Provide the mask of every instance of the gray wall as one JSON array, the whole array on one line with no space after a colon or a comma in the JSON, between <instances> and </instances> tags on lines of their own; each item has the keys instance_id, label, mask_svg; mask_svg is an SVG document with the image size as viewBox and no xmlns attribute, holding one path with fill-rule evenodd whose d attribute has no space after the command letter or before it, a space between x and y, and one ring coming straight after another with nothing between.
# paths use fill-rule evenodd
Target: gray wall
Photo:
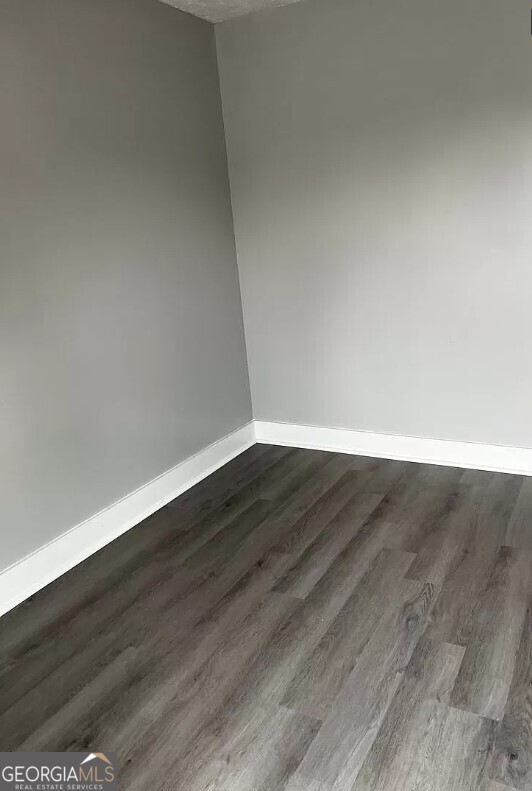
<instances>
[{"instance_id":1,"label":"gray wall","mask_svg":"<svg viewBox=\"0 0 532 791\"><path fill-rule=\"evenodd\" d=\"M251 413L213 31L213 27L154 0L0 0L0 496L2 520L0 569L30 552L249 420Z\"/></svg>"},{"instance_id":2,"label":"gray wall","mask_svg":"<svg viewBox=\"0 0 532 791\"><path fill-rule=\"evenodd\" d=\"M532 447L532 117L530 3L522 0L312 0L226 23L216 28L254 414L259 419Z\"/></svg>"}]
</instances>

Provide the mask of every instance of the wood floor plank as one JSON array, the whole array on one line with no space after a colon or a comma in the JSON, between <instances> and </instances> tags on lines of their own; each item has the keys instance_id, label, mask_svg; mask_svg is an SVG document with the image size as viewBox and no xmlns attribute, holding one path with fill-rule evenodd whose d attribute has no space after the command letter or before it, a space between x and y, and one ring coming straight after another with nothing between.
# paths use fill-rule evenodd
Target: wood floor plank
<instances>
[{"instance_id":1,"label":"wood floor plank","mask_svg":"<svg viewBox=\"0 0 532 791\"><path fill-rule=\"evenodd\" d=\"M468 469L462 472L464 473L460 479L460 484L467 486L485 486L489 485L497 474L492 472L472 469Z\"/></svg>"},{"instance_id":2,"label":"wood floor plank","mask_svg":"<svg viewBox=\"0 0 532 791\"><path fill-rule=\"evenodd\" d=\"M377 457L368 457L364 456L350 455L350 461L349 463L350 469L370 471L374 472L382 467L387 466L388 462L387 461Z\"/></svg>"},{"instance_id":3,"label":"wood floor plank","mask_svg":"<svg viewBox=\"0 0 532 791\"><path fill-rule=\"evenodd\" d=\"M123 535L40 591L0 619L0 667L31 648L31 644L38 644L42 634L65 622L79 610L104 597L108 591L114 588L122 576L134 571L143 558L174 538L177 532L168 514L163 509L148 518L140 525Z\"/></svg>"},{"instance_id":4,"label":"wood floor plank","mask_svg":"<svg viewBox=\"0 0 532 791\"><path fill-rule=\"evenodd\" d=\"M275 470L276 474L271 476L262 483L259 492L260 499L266 499L280 501L287 499L303 484L310 474L316 471L330 460L330 454L320 451L311 451L297 450L287 458L283 470L279 468ZM347 465L342 463L338 454L335 459L347 470Z\"/></svg>"},{"instance_id":5,"label":"wood floor plank","mask_svg":"<svg viewBox=\"0 0 532 791\"><path fill-rule=\"evenodd\" d=\"M53 627L35 643L0 671L0 703L2 712L6 710L83 646L95 635L108 627L109 619L118 618L129 608L140 602L142 607L143 600L151 591L164 585L165 581L170 581L173 589L186 590L190 583L190 575L183 570L178 572L170 565L156 563L140 567L105 596L105 607L98 601L80 610L63 624L54 623Z\"/></svg>"},{"instance_id":6,"label":"wood floor plank","mask_svg":"<svg viewBox=\"0 0 532 791\"><path fill-rule=\"evenodd\" d=\"M399 496L419 472L419 466L409 462L399 461L388 461L377 468L365 490L369 493L374 493L387 495L391 492L397 492Z\"/></svg>"},{"instance_id":7,"label":"wood floor plank","mask_svg":"<svg viewBox=\"0 0 532 791\"><path fill-rule=\"evenodd\" d=\"M243 619L272 587L275 581L312 540L327 522L327 517L337 509L350 494L356 477L349 471L334 485L301 517L287 536L282 536L261 559L260 565L254 566L229 591L206 617L202 618L186 642L186 649L171 657L170 661L178 664L179 672L173 667L172 671L162 668L160 673L169 675L169 683L172 689L179 679L195 674L198 663L203 661L224 643L233 630L238 628ZM144 693L141 688L132 691L130 711L135 715ZM122 717L129 717L127 699L122 706ZM150 698L154 692L148 680L146 695ZM111 735L104 731L101 738L105 742ZM163 692L160 698L164 707L167 695ZM153 703L148 703L153 710Z\"/></svg>"},{"instance_id":8,"label":"wood floor plank","mask_svg":"<svg viewBox=\"0 0 532 791\"><path fill-rule=\"evenodd\" d=\"M375 513L375 521L382 521L394 526L387 540L388 548L402 549L406 551L416 551L420 533L424 525L430 526L435 519L439 517L442 511L449 510L448 502L454 488L448 485L436 486L432 484L423 483L420 467L404 464L397 468L399 472L390 488L384 495ZM382 473L379 469L365 487L365 491L372 492L380 487L379 479Z\"/></svg>"},{"instance_id":9,"label":"wood floor plank","mask_svg":"<svg viewBox=\"0 0 532 791\"><path fill-rule=\"evenodd\" d=\"M220 550L220 557L212 556L218 570L214 576L201 573L199 584L190 586L190 590L176 603L172 610L159 616L159 626L164 636L164 624L172 623L173 632L171 642L178 643L185 639L189 640L187 629L200 619L198 628L201 635L206 615L225 595L229 601L233 595L231 591L236 586L234 608L229 608L227 617L220 617L221 607L215 608L213 616L220 618L220 624L211 634L209 638L211 645L216 645L216 637L235 615L241 605L252 607L274 583L277 574L315 535L322 528L321 513L323 508L330 507L329 492L338 493L334 485L342 474L343 464L338 464L334 457L329 457L328 465L311 477L299 493L290 499L284 507L278 509L242 542L234 556L229 556ZM288 536L283 534L293 520L295 524ZM258 558L261 564L256 566ZM184 661L180 654L179 661Z\"/></svg>"},{"instance_id":10,"label":"wood floor plank","mask_svg":"<svg viewBox=\"0 0 532 791\"><path fill-rule=\"evenodd\" d=\"M201 617L223 597L254 564L260 563L262 557L320 498L327 490L339 480L345 470L345 464L332 456L327 463L314 472L286 501L278 505L257 527L244 537L232 555L224 554L223 558L217 561L217 573L201 576L197 585L193 586L180 603L180 629L185 630Z\"/></svg>"},{"instance_id":11,"label":"wood floor plank","mask_svg":"<svg viewBox=\"0 0 532 791\"><path fill-rule=\"evenodd\" d=\"M28 716L28 712L37 709L40 718L54 711L64 702L65 697L79 685L80 668L88 666L90 672L83 675L87 681L97 669L99 664L108 660L109 653L114 653L121 644L138 640L142 635L145 642L150 639L150 629L145 629L149 608L157 618L157 628L164 634L164 625L173 622L174 631L181 621L172 613L162 614L168 602L176 601L176 608L180 608L180 597L175 595L180 590L183 595L192 590L194 577L185 571L179 571L184 575L184 583L178 587L176 575L172 572L172 583L142 601L140 609L131 608L122 615L120 623L110 632L103 631L99 636L93 633L90 641L85 641L83 628L85 624L81 624L81 637L82 649L69 658L68 662L55 669L60 660L60 654L56 653L52 672L36 689L33 695L31 690L3 715L10 724L7 742L14 749L20 742L20 736L31 726L33 718ZM235 531L229 535L240 538L252 530L261 520L264 513L257 503L240 517L241 525L235 524ZM195 575L204 579L212 569L203 556L194 568ZM253 598L249 597L249 609L258 603L260 597L271 587L271 583L262 587ZM216 551L210 559L215 570L217 561L227 560L226 553L227 548L220 547L218 557ZM151 640L152 655L162 652L155 635ZM67 624L69 643L73 642L73 634ZM261 503L270 512L273 506L268 503ZM171 647L172 642L166 638L162 641ZM88 636L90 623L86 623ZM54 657L47 654L51 662ZM3 723L0 716L0 729Z\"/></svg>"},{"instance_id":12,"label":"wood floor plank","mask_svg":"<svg viewBox=\"0 0 532 791\"><path fill-rule=\"evenodd\" d=\"M422 486L427 487L443 488L449 491L455 489L462 480L464 472L462 468L432 464L424 464L419 466L418 479Z\"/></svg>"},{"instance_id":13,"label":"wood floor plank","mask_svg":"<svg viewBox=\"0 0 532 791\"><path fill-rule=\"evenodd\" d=\"M140 672L141 653L138 649L131 647L121 654L92 681L88 684L73 698L53 716L48 719L45 723L24 742L20 746L20 750L36 752L44 750L61 751L69 737L73 727L81 721L86 722L93 710L103 704L107 705L110 698L126 687L134 675Z\"/></svg>"},{"instance_id":14,"label":"wood floor plank","mask_svg":"<svg viewBox=\"0 0 532 791\"><path fill-rule=\"evenodd\" d=\"M502 522L504 528L506 528L515 508L524 480L522 476L506 474L497 474L491 480L486 489L487 494L486 501L485 510Z\"/></svg>"},{"instance_id":15,"label":"wood floor plank","mask_svg":"<svg viewBox=\"0 0 532 791\"><path fill-rule=\"evenodd\" d=\"M528 477L523 480L518 498L507 528L505 540L506 545L518 548L532 550L532 478Z\"/></svg>"},{"instance_id":16,"label":"wood floor plank","mask_svg":"<svg viewBox=\"0 0 532 791\"><path fill-rule=\"evenodd\" d=\"M405 772L405 767L418 748L420 736L418 725L420 710L425 701L448 702L464 653L465 648L447 643L438 643L422 637L413 653L397 692L387 712L357 779L356 786L359 791L387 791L391 777L401 777Z\"/></svg>"},{"instance_id":17,"label":"wood floor plank","mask_svg":"<svg viewBox=\"0 0 532 791\"><path fill-rule=\"evenodd\" d=\"M228 498L220 505L194 524L193 529L182 532L173 541L173 556L177 562L184 562L204 545L232 523L234 519L258 500L270 500L275 499L271 496L272 488L285 479L294 469L299 470L301 463L301 457L295 452L285 454L257 476L253 481ZM173 514L174 509L166 508Z\"/></svg>"},{"instance_id":18,"label":"wood floor plank","mask_svg":"<svg viewBox=\"0 0 532 791\"><path fill-rule=\"evenodd\" d=\"M270 501L256 500L252 505L238 516L231 524L231 529L224 531L208 541L200 548L181 564L195 577L203 579L211 572L228 563L246 538L272 513L275 507Z\"/></svg>"},{"instance_id":19,"label":"wood floor plank","mask_svg":"<svg viewBox=\"0 0 532 791\"><path fill-rule=\"evenodd\" d=\"M360 654L372 636L380 621L388 616L390 608L394 608L396 591L414 557L412 554L391 550L382 550L329 627L312 653L302 665L291 683L282 704L319 719L325 718L347 678L352 671Z\"/></svg>"},{"instance_id":20,"label":"wood floor plank","mask_svg":"<svg viewBox=\"0 0 532 791\"><path fill-rule=\"evenodd\" d=\"M403 671L426 624L426 618L434 596L434 587L429 583L404 580L397 595L397 606L388 618L383 619L362 652L316 737L287 787L287 791L321 791L326 788L336 791L350 791L354 783L401 681Z\"/></svg>"},{"instance_id":21,"label":"wood floor plank","mask_svg":"<svg viewBox=\"0 0 532 791\"><path fill-rule=\"evenodd\" d=\"M264 600L261 606L249 616L239 630L235 639L225 644L199 668L193 678L189 678L186 687L177 684L172 697L166 697L164 714L157 707L157 718L153 720L151 729L143 733L142 739L121 752L125 759L136 765L136 770L131 776L126 773L122 780L131 791L154 787L163 788L181 754L194 739L204 723L224 701L238 682L244 669L261 650L271 636L285 619L290 609L294 608L294 600L282 595L273 594ZM159 699L156 694L154 701Z\"/></svg>"},{"instance_id":22,"label":"wood floor plank","mask_svg":"<svg viewBox=\"0 0 532 791\"><path fill-rule=\"evenodd\" d=\"M51 718L109 665L125 650L130 646L114 632L107 632L98 639L91 639L83 650L78 651L65 662L61 662L52 672L31 688L0 715L0 733L2 733L2 748L9 751L17 750L31 734L35 732L47 721Z\"/></svg>"},{"instance_id":23,"label":"wood floor plank","mask_svg":"<svg viewBox=\"0 0 532 791\"><path fill-rule=\"evenodd\" d=\"M427 537L431 535L434 525L449 515L453 504L453 489L446 487L427 487L420 476L409 488L399 509L390 515L390 519L395 525L395 529L390 535L388 543L389 547L417 553Z\"/></svg>"},{"instance_id":24,"label":"wood floor plank","mask_svg":"<svg viewBox=\"0 0 532 791\"><path fill-rule=\"evenodd\" d=\"M315 539L299 557L294 565L288 570L277 584L275 589L280 592L285 592L296 597L305 598L323 576L334 560L343 550L370 517L377 507L382 496L378 494L367 494L363 492L353 496L345 505L330 521Z\"/></svg>"},{"instance_id":25,"label":"wood floor plank","mask_svg":"<svg viewBox=\"0 0 532 791\"><path fill-rule=\"evenodd\" d=\"M238 493L228 502L224 499L220 511L212 515L212 508L193 532L194 538L188 542L178 527L183 525L178 509L167 506L148 518L134 529L126 533L26 601L0 620L0 663L11 660L16 653L28 649L28 643L38 641L41 629L49 630L55 620L63 621L81 607L96 599L100 599L105 590L114 586L117 577L128 572L149 553L155 552L167 543L172 543L173 550L182 546L181 556L185 555L188 547L194 548L204 542L204 536L217 532L258 498L258 487L275 462L291 455L291 449L266 446L255 446L233 462L249 469L252 463L255 476L249 485L243 486L245 494L240 496L240 483L234 487ZM225 482L228 486L235 474L231 465L224 467ZM259 466L254 456L263 457ZM228 492L224 489L224 497Z\"/></svg>"},{"instance_id":26,"label":"wood floor plank","mask_svg":"<svg viewBox=\"0 0 532 791\"><path fill-rule=\"evenodd\" d=\"M482 595L474 617L471 637L451 697L453 705L495 720L500 720L503 716L515 664L517 649L526 613L532 585L532 553L527 553L507 547L502 547L494 570Z\"/></svg>"},{"instance_id":27,"label":"wood floor plank","mask_svg":"<svg viewBox=\"0 0 532 791\"><path fill-rule=\"evenodd\" d=\"M182 765L178 766L174 774L169 779L167 785L168 789L181 788L185 791L205 791L208 787L220 791L282 791L296 768L301 761L321 725L319 721L279 707L269 716L261 719L261 728L257 727L257 723L249 723L248 727L239 733L232 744L225 745L224 756L213 762L207 764L198 775L192 778L183 776Z\"/></svg>"},{"instance_id":28,"label":"wood floor plank","mask_svg":"<svg viewBox=\"0 0 532 791\"><path fill-rule=\"evenodd\" d=\"M379 532L373 532L369 520L338 557L310 593L291 614L280 630L273 637L243 678L234 693L199 736L191 753L185 756L179 765L182 776L186 778L186 788L202 788L195 774L203 762L212 763L220 751L230 755L232 746L239 733L264 729L279 705L299 665L312 651L333 619L381 550L386 533L381 524Z\"/></svg>"},{"instance_id":29,"label":"wood floor plank","mask_svg":"<svg viewBox=\"0 0 532 791\"><path fill-rule=\"evenodd\" d=\"M430 699L421 701L409 726L409 738L401 740L387 767L385 777L363 770L355 787L359 791L376 791L380 789L398 788L402 791L456 791L477 790L489 782L489 774L494 725L492 721Z\"/></svg>"},{"instance_id":30,"label":"wood floor plank","mask_svg":"<svg viewBox=\"0 0 532 791\"><path fill-rule=\"evenodd\" d=\"M386 533L383 529L378 533L370 528L371 522L366 522L332 563L306 598L301 600L298 608L268 646L265 654L260 657L260 667L254 667L254 695L259 690L262 699L276 695L280 703L288 684L296 672L300 663L314 648L382 549Z\"/></svg>"},{"instance_id":31,"label":"wood floor plank","mask_svg":"<svg viewBox=\"0 0 532 791\"><path fill-rule=\"evenodd\" d=\"M175 522L188 529L201 519L250 483L275 462L284 456L294 452L288 448L281 448L277 446L269 446L265 451L261 451L256 458L243 460L242 455L237 457L231 462L218 470L208 479L202 481L166 506L173 509Z\"/></svg>"},{"instance_id":32,"label":"wood floor plank","mask_svg":"<svg viewBox=\"0 0 532 791\"><path fill-rule=\"evenodd\" d=\"M120 788L130 791L372 791L532 791L532 553L528 542L532 487L519 476L262 445L251 449L0 620L0 750L118 750Z\"/></svg>"},{"instance_id":33,"label":"wood floor plank","mask_svg":"<svg viewBox=\"0 0 532 791\"><path fill-rule=\"evenodd\" d=\"M513 677L503 718L498 727L495 740L493 777L503 783L521 789L532 789L532 606L529 601L517 653Z\"/></svg>"},{"instance_id":34,"label":"wood floor plank","mask_svg":"<svg viewBox=\"0 0 532 791\"><path fill-rule=\"evenodd\" d=\"M470 527L474 522L483 497L483 490L479 487L462 487L452 494L441 510L434 515L434 519L425 523L422 533L413 544L416 557L407 574L409 578L428 581L440 586L447 577L451 563L465 543Z\"/></svg>"},{"instance_id":35,"label":"wood floor plank","mask_svg":"<svg viewBox=\"0 0 532 791\"><path fill-rule=\"evenodd\" d=\"M431 633L433 637L443 641L465 645L469 642L480 595L485 588L496 564L517 495L515 476L501 475L500 480L496 477L485 487L474 487L470 494L472 508L470 512L465 511L463 520L458 516L459 525L458 542L451 541L447 546L451 551L450 556L440 557L438 564L443 566L443 583L441 592L431 613Z\"/></svg>"}]
</instances>

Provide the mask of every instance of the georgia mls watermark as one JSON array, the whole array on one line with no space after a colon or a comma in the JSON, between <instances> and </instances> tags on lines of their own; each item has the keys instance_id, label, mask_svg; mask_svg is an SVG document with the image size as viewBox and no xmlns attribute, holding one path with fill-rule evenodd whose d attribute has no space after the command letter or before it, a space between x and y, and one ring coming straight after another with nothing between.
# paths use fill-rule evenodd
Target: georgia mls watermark
<instances>
[{"instance_id":1,"label":"georgia mls watermark","mask_svg":"<svg viewBox=\"0 0 532 791\"><path fill-rule=\"evenodd\" d=\"M117 766L116 753L111 752L101 753L71 752L2 752L0 756L0 791L117 791Z\"/></svg>"}]
</instances>

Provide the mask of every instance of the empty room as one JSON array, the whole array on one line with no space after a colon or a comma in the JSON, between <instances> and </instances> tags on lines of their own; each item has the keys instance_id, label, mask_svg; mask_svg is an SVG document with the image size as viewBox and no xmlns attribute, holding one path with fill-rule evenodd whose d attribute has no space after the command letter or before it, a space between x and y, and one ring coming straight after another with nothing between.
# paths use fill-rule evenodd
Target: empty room
<instances>
[{"instance_id":1,"label":"empty room","mask_svg":"<svg viewBox=\"0 0 532 791\"><path fill-rule=\"evenodd\" d=\"M41 791L532 791L532 34L530 4L515 0L0 0L0 790Z\"/></svg>"}]
</instances>

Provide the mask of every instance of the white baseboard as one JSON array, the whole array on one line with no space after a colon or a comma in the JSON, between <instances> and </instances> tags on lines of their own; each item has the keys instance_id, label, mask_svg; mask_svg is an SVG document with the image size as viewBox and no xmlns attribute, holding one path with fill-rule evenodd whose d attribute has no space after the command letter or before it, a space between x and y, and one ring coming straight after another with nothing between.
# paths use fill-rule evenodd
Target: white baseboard
<instances>
[{"instance_id":1,"label":"white baseboard","mask_svg":"<svg viewBox=\"0 0 532 791\"><path fill-rule=\"evenodd\" d=\"M393 459L524 475L532 476L532 449L404 436L324 427L261 421L254 421L257 442Z\"/></svg>"},{"instance_id":2,"label":"white baseboard","mask_svg":"<svg viewBox=\"0 0 532 791\"><path fill-rule=\"evenodd\" d=\"M214 443L77 526L0 573L0 616L11 609L171 501L255 443L254 427L252 422Z\"/></svg>"},{"instance_id":3,"label":"white baseboard","mask_svg":"<svg viewBox=\"0 0 532 791\"><path fill-rule=\"evenodd\" d=\"M532 476L532 449L423 438L312 426L260 421L252 422L221 439L77 526L0 573L0 615L5 613L143 520L257 442L443 465Z\"/></svg>"}]
</instances>

